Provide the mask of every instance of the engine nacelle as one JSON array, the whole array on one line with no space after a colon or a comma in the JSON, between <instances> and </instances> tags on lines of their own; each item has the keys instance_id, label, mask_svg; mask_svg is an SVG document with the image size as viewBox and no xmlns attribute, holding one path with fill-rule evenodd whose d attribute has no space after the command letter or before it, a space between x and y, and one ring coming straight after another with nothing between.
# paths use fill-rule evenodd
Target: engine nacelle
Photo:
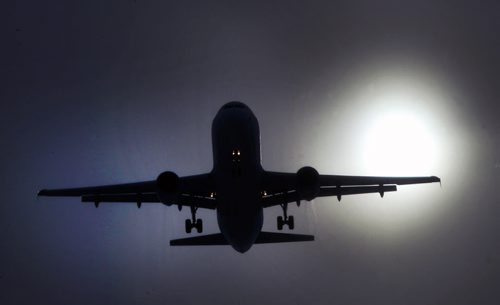
<instances>
[{"instance_id":1,"label":"engine nacelle","mask_svg":"<svg viewBox=\"0 0 500 305\"><path fill-rule=\"evenodd\" d=\"M156 181L158 192L158 196L162 203L170 206L177 203L180 195L180 180L177 174L171 171L167 171L162 173L157 177Z\"/></svg>"},{"instance_id":2,"label":"engine nacelle","mask_svg":"<svg viewBox=\"0 0 500 305\"><path fill-rule=\"evenodd\" d=\"M319 173L312 167L306 166L298 170L297 175L297 190L301 199L306 199L304 200L310 201L317 197L319 193L320 189Z\"/></svg>"}]
</instances>

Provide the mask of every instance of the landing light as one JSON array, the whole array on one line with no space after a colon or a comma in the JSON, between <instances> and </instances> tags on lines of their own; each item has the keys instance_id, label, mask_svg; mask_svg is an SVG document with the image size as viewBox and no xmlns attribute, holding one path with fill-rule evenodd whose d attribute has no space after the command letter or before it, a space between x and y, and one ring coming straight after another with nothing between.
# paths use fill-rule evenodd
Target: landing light
<instances>
[{"instance_id":1,"label":"landing light","mask_svg":"<svg viewBox=\"0 0 500 305\"><path fill-rule=\"evenodd\" d=\"M241 154L240 150L238 149L233 149L232 151L232 155L235 156L236 155L240 156Z\"/></svg>"}]
</instances>

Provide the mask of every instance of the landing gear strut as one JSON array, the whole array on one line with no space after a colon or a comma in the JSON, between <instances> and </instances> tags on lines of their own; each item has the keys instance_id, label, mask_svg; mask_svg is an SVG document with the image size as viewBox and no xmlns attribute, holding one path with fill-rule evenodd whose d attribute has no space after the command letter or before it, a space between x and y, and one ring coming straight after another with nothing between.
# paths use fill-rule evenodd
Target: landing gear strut
<instances>
[{"instance_id":1,"label":"landing gear strut","mask_svg":"<svg viewBox=\"0 0 500 305\"><path fill-rule=\"evenodd\" d=\"M287 215L287 211L288 203L284 203L286 204L280 204L280 205L282 208L283 212L283 216L278 216L277 219L277 228L278 230L282 230L284 225L288 225L289 229L292 230L294 229L294 218L293 216L289 216Z\"/></svg>"},{"instance_id":2,"label":"landing gear strut","mask_svg":"<svg viewBox=\"0 0 500 305\"><path fill-rule=\"evenodd\" d=\"M191 212L191 219L186 219L185 222L185 227L186 233L191 233L192 229L195 227L198 233L202 233L203 231L203 223L202 219L197 219L196 216L196 212L198 208L199 207L190 206Z\"/></svg>"}]
</instances>

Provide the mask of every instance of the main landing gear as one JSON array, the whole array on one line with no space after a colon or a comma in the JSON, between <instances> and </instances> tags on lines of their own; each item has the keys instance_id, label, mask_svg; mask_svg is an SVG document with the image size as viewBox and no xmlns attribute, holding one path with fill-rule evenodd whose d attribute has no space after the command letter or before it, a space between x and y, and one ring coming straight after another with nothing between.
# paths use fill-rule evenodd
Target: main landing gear
<instances>
[{"instance_id":1,"label":"main landing gear","mask_svg":"<svg viewBox=\"0 0 500 305\"><path fill-rule=\"evenodd\" d=\"M277 219L277 228L278 230L282 230L284 225L288 225L289 229L292 230L294 229L294 218L293 216L289 216L287 215L287 211L288 203L284 203L286 204L280 204L283 210L283 216L278 216Z\"/></svg>"},{"instance_id":2,"label":"main landing gear","mask_svg":"<svg viewBox=\"0 0 500 305\"><path fill-rule=\"evenodd\" d=\"M196 216L196 212L198 208L199 207L190 206L191 212L191 219L186 219L185 222L185 227L186 233L191 233L192 229L195 227L198 233L202 233L203 231L203 223L202 219L197 219Z\"/></svg>"}]
</instances>

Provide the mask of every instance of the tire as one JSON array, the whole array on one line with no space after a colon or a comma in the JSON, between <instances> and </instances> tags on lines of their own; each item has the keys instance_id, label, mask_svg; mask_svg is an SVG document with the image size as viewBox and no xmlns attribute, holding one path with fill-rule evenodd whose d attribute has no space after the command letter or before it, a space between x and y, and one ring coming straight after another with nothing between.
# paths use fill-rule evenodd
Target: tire
<instances>
[{"instance_id":1,"label":"tire","mask_svg":"<svg viewBox=\"0 0 500 305\"><path fill-rule=\"evenodd\" d=\"M202 219L198 219L196 222L196 228L198 233L202 233L203 231L203 223Z\"/></svg>"},{"instance_id":2,"label":"tire","mask_svg":"<svg viewBox=\"0 0 500 305\"><path fill-rule=\"evenodd\" d=\"M191 233L192 228L192 224L190 219L186 219L185 222L185 229L186 233L189 233L187 234Z\"/></svg>"},{"instance_id":3,"label":"tire","mask_svg":"<svg viewBox=\"0 0 500 305\"><path fill-rule=\"evenodd\" d=\"M282 216L278 216L277 219L277 229L281 231L283 228L283 218Z\"/></svg>"},{"instance_id":4,"label":"tire","mask_svg":"<svg viewBox=\"0 0 500 305\"><path fill-rule=\"evenodd\" d=\"M288 219L288 225L290 230L293 230L294 228L294 218L293 216L289 216Z\"/></svg>"}]
</instances>

